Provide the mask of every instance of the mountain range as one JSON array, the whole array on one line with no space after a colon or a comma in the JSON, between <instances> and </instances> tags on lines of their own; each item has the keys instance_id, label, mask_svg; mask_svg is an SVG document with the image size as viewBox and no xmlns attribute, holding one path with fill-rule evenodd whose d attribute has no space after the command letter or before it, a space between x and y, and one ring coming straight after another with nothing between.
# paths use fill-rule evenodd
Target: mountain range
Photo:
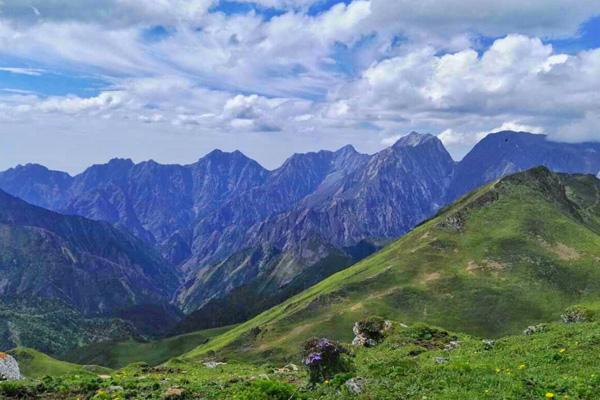
<instances>
[{"instance_id":1,"label":"mountain range","mask_svg":"<svg viewBox=\"0 0 600 400\"><path fill-rule=\"evenodd\" d=\"M543 164L554 171L596 174L600 173L600 143L567 144L549 141L545 136L519 132L499 132L488 135L459 163L453 160L436 136L410 133L392 146L372 155L361 154L349 145L338 150L293 155L279 168L269 171L239 152L227 153L215 150L191 165L164 165L151 161L136 164L129 160L116 159L102 165L94 165L75 177L34 164L15 167L0 174L0 189L32 204L62 214L79 216L108 223L134 247L141 252L158 275L142 279L151 289L128 304L140 306L152 299L163 305L165 298L189 315L176 330L180 332L240 322L368 256L390 240L401 236L463 194L499 177ZM73 306L85 313L98 311L75 296L70 301ZM98 230L106 233L109 225L98 223ZM154 277L162 284L152 287Z\"/></svg>"}]
</instances>

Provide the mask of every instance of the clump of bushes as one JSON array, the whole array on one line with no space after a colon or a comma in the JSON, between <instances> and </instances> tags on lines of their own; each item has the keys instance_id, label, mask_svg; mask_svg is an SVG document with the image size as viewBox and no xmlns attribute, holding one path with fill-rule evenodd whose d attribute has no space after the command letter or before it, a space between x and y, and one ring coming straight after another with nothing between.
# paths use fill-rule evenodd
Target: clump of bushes
<instances>
[{"instance_id":1,"label":"clump of bushes","mask_svg":"<svg viewBox=\"0 0 600 400\"><path fill-rule=\"evenodd\" d=\"M309 380L311 384L319 383L330 380L338 373L347 372L349 368L347 360L344 360L343 355L348 354L347 349L337 342L324 338L312 338L304 343L302 354L303 358L303 364L307 369L309 373Z\"/></svg>"},{"instance_id":2,"label":"clump of bushes","mask_svg":"<svg viewBox=\"0 0 600 400\"><path fill-rule=\"evenodd\" d=\"M588 322L592 320L593 316L593 312L589 309L585 307L579 306L573 306L568 308L567 308L561 316L562 321L565 323L573 323Z\"/></svg>"},{"instance_id":3,"label":"clump of bushes","mask_svg":"<svg viewBox=\"0 0 600 400\"><path fill-rule=\"evenodd\" d=\"M22 381L3 381L0 385L0 398L11 398L9 397L18 398L32 398L35 394L35 389L26 383Z\"/></svg>"},{"instance_id":4,"label":"clump of bushes","mask_svg":"<svg viewBox=\"0 0 600 400\"><path fill-rule=\"evenodd\" d=\"M458 337L449 334L447 331L439 329L420 323L414 325L409 329L407 330L406 335L411 338L412 343L428 350L439 349L443 349L450 345L453 349L458 342Z\"/></svg>"}]
</instances>

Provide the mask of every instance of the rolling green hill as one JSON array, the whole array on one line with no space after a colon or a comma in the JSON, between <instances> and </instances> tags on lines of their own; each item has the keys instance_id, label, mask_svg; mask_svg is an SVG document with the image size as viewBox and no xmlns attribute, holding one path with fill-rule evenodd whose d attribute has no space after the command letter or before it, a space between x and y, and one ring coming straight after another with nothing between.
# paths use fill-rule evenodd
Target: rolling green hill
<instances>
[{"instance_id":1,"label":"rolling green hill","mask_svg":"<svg viewBox=\"0 0 600 400\"><path fill-rule=\"evenodd\" d=\"M91 364L100 365L111 368L121 368L131 363L142 362L154 366L187 352L202 344L207 343L212 337L217 336L232 328L230 327L223 327L166 338L159 340L143 342L132 339L120 342L101 342L78 348L66 355L65 359L78 364Z\"/></svg>"},{"instance_id":2,"label":"rolling green hill","mask_svg":"<svg viewBox=\"0 0 600 400\"><path fill-rule=\"evenodd\" d=\"M87 365L79 365L57 360L53 358L35 350L26 348L18 348L8 352L18 361L21 374L27 378L40 378L46 376L51 376L56 377L71 374L95 374L110 373L109 369L97 366Z\"/></svg>"},{"instance_id":3,"label":"rolling green hill","mask_svg":"<svg viewBox=\"0 0 600 400\"><path fill-rule=\"evenodd\" d=\"M203 345L184 355L189 360L213 355L250 360L295 358L301 341L315 335L344 340L351 340L353 322L372 314L407 322L420 321L483 337L496 337L517 332L532 323L557 319L561 311L570 304L598 301L600 295L600 181L593 176L554 174L544 168L536 168L492 183L464 197L383 250Z\"/></svg>"}]
</instances>

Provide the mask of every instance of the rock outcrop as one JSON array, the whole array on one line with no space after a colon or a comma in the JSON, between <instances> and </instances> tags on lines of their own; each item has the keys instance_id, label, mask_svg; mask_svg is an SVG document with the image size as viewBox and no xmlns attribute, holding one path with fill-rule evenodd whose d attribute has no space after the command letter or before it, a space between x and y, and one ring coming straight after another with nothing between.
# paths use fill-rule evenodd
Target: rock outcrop
<instances>
[{"instance_id":1,"label":"rock outcrop","mask_svg":"<svg viewBox=\"0 0 600 400\"><path fill-rule=\"evenodd\" d=\"M6 353L0 352L0 381L13 380L18 380L22 379L18 363L12 356Z\"/></svg>"},{"instance_id":2,"label":"rock outcrop","mask_svg":"<svg viewBox=\"0 0 600 400\"><path fill-rule=\"evenodd\" d=\"M355 337L351 343L355 346L372 347L381 342L392 328L392 322L378 317L372 317L365 320L356 322L353 327L353 332Z\"/></svg>"}]
</instances>

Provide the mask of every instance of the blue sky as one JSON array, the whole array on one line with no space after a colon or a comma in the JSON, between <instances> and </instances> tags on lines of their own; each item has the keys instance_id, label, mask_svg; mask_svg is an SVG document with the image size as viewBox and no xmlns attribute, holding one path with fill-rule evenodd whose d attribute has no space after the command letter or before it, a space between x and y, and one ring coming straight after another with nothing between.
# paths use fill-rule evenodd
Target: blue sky
<instances>
[{"instance_id":1,"label":"blue sky","mask_svg":"<svg viewBox=\"0 0 600 400\"><path fill-rule=\"evenodd\" d=\"M563 1L432 0L418 5L410 0L257 0L253 1L173 0L150 2L139 0L55 0L6 0L0 4L0 130L1 170L19 163L36 162L72 172L116 156L130 157L137 161L152 158L162 162L191 162L216 147L226 150L240 149L268 167L276 167L292 153L352 144L364 152L375 152L412 130L436 133L458 160L485 133L508 128L547 133L552 140L577 141L600 140L600 5L597 0Z\"/></svg>"}]
</instances>

